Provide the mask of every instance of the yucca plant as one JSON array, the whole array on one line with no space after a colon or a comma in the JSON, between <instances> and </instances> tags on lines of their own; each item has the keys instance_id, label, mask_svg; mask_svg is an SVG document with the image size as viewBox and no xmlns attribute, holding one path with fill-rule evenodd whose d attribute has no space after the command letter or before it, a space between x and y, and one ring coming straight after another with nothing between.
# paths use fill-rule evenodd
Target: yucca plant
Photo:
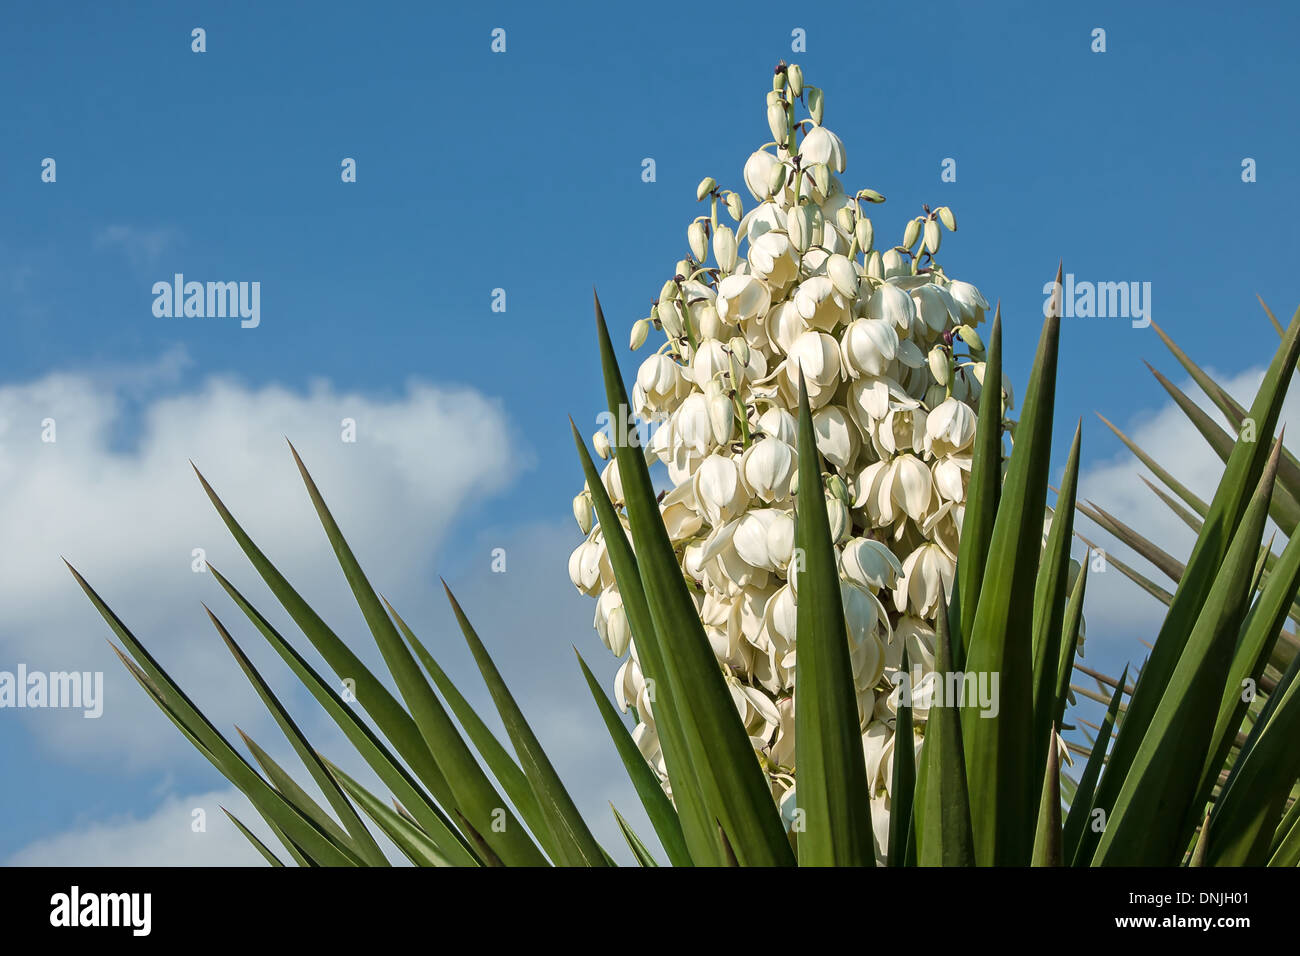
<instances>
[{"instance_id":1,"label":"yucca plant","mask_svg":"<svg viewBox=\"0 0 1300 956\"><path fill-rule=\"evenodd\" d=\"M1215 781L1246 709L1237 675L1255 673L1277 640L1300 583L1300 545L1289 545L1253 601L1261 540L1279 466L1280 444L1238 440L1168 614L1105 760L1107 733L1100 735L1063 822L1055 728L1062 720L1087 574L1068 585L1071 498L1079 461L1076 437L1046 548L1041 546L1059 326L1055 314L1045 322L1006 479L998 482L999 454L991 441L975 451L971 504L985 520L967 525L958 562L980 565L979 590L966 591L959 573L949 613L939 617L938 672L1001 674L998 714L985 716L973 700L947 699L934 706L919 763L897 748L889 865L1060 864L1294 863L1300 847L1295 808L1283 813L1300 771L1300 750L1293 743L1300 715L1293 664L1276 687L1207 815L1207 781ZM168 717L252 802L294 862L319 865L381 865L386 862L362 815L419 865L605 865L611 861L590 832L459 605L451 605L509 735L510 748L497 741L402 618L375 594L295 451L310 498L401 696L401 703L291 587L200 476L204 491L270 590L339 677L351 677L375 731L218 570L212 576L333 718L397 801L395 810L316 751L216 615L209 617L331 806L332 816L255 742L244 738L261 774L217 730L83 578L72 572L126 649L121 660ZM798 768L798 820L787 833L706 639L661 519L645 458L633 442L617 443L631 534L626 536L583 443L578 446L632 628L654 686L674 799L668 797L589 671L593 694L669 861L682 865L873 865L874 860L851 664L809 407L800 406L799 549ZM1300 311L1296 312L1250 412L1262 435L1271 434L1300 346ZM628 401L598 304L599 340L609 405L617 411ZM1001 375L999 321L993 328L987 375ZM987 389L980 422L996 432L1001 412ZM638 861L652 863L646 844L619 820ZM236 820L268 861L280 858ZM1118 693L1106 719L1116 724Z\"/></svg>"},{"instance_id":2,"label":"yucca plant","mask_svg":"<svg viewBox=\"0 0 1300 956\"><path fill-rule=\"evenodd\" d=\"M1285 626L1275 640L1238 648L1230 678L1240 684L1241 698L1233 708L1223 707L1218 717L1218 727L1236 726L1233 737L1221 736L1210 762L1219 765L1217 776L1203 780L1203 788L1216 800L1230 778L1231 768L1254 739L1255 727L1271 715L1277 693L1285 694L1300 642ZM1147 367L1214 452L1229 466L1237 440L1256 441L1258 422L1231 394L1193 361L1162 328L1151 323L1159 338L1233 430L1225 430L1205 409L1148 362ZM1271 575L1293 573L1295 527L1300 518L1300 472L1295 457L1282 445L1272 497L1267 510L1284 540L1280 555L1274 551L1275 534L1260 548L1252 593L1259 593ZM1143 476L1145 486L1186 525L1199 535L1211 507L1111 421L1098 415L1160 485ZM1078 510L1153 566L1177 585L1187 570L1187 562L1179 560L1100 505L1081 501ZM1172 605L1175 595L1111 553L1101 558L1166 607ZM1134 688L1109 676L1087 671L1096 689L1075 685L1074 690L1098 701L1118 690L1121 713ZM1286 331L1265 305L1263 309L1279 336L1285 340ZM1283 617L1300 622L1300 604L1293 601ZM1075 532L1091 552L1102 554L1096 542ZM1288 797L1288 811L1294 804L1295 792Z\"/></svg>"},{"instance_id":3,"label":"yucca plant","mask_svg":"<svg viewBox=\"0 0 1300 956\"><path fill-rule=\"evenodd\" d=\"M794 402L793 540L782 566L795 613L791 678L778 692L793 714L793 760L773 775L772 738L755 739L733 693L738 678L715 649L684 565L685 543L668 528L646 455L629 423L633 409L598 300L597 340L612 431L597 452L613 459L602 474L575 426L574 436L595 521L626 635L616 643L633 645L656 741L631 730L580 657L578 663L667 861L676 865L956 865L1295 864L1300 857L1300 818L1290 797L1300 773L1294 658L1252 715L1241 688L1264 674L1300 588L1300 543L1270 561L1260 546L1288 464L1271 437L1300 347L1300 310L1292 320L1247 417L1253 424L1225 448L1226 468L1145 665L1127 702L1122 675L1078 780L1062 776L1060 744L1079 642L1088 567L1071 560L1080 441L1077 429L1044 541L1060 322L1058 307L1044 324L1009 457L1005 462L1001 316L992 325L970 401L977 405L960 526L953 571L927 607L934 626L932 679L922 693L899 687L888 732L907 741L925 709L922 743L892 748L885 834L877 834L864 750L862 636L845 601L844 531L841 462L826 462L815 409L839 388L813 374L797 351L785 353L784 398ZM233 822L271 864L386 865L375 829L415 865L607 865L614 862L586 824L460 605L447 596L508 736L500 741L406 622L373 589L295 449L293 459L389 673L374 674L279 572L200 474L201 487L269 590L336 675L325 677L215 568L212 577L341 729L386 791L376 795L315 749L220 619L208 617L306 768L328 809L255 741L243 736L252 763L220 733L79 573L72 573L122 644L119 656L143 689L204 755L250 800L284 850L268 847L240 820ZM842 145L820 126L822 97L782 63L769 113L780 165L756 189L799 210L837 195L826 164L842 166ZM849 213L851 276L830 253L816 266L869 312L875 291L904 288L943 303L952 285L933 264L940 215L923 216L904 243L924 250L875 273L859 218ZM707 397L728 399L730 423L746 448L758 418L733 365ZM900 399L933 408L953 399L951 383L907 376ZM689 299L669 320L681 322L674 362L692 362L701 352ZM953 373L951 309L918 337L928 348L945 335L948 376ZM653 849L615 815L636 861L654 866ZM814 126L799 144L793 105L807 99ZM823 214L807 209L787 221L793 237ZM692 234L691 272L703 270L699 236ZM734 342L726 354L746 368L745 346ZM716 184L704 183L715 204L710 226L718 237ZM719 269L736 257L724 239ZM356 693L343 696L336 680L349 680Z\"/></svg>"}]
</instances>

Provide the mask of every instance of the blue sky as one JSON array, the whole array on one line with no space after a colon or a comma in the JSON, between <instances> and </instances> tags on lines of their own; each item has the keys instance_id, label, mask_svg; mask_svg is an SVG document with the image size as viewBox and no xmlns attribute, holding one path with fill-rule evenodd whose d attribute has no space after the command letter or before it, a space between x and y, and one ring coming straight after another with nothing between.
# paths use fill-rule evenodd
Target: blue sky
<instances>
[{"instance_id":1,"label":"blue sky","mask_svg":"<svg viewBox=\"0 0 1300 956\"><path fill-rule=\"evenodd\" d=\"M412 404L412 381L483 397L494 417L482 434L448 431L470 476L422 550L412 549L410 581L432 587L441 572L476 595L518 652L520 681L535 660L571 672L570 642L612 673L590 628L591 605L569 593L564 564L578 534L563 524L579 480L566 417L593 431L600 402L589 302L594 283L617 330L640 318L680 255L702 175L740 189L743 160L767 138L762 98L775 61L794 59L826 94L826 120L848 149L847 183L883 191L876 234L896 238L922 202L952 206L960 229L944 245L944 267L1004 304L1009 374L1023 388L1041 320L1042 290L1061 260L1080 280L1151 282L1153 319L1216 374L1245 377L1268 358L1277 340L1253 298L1259 293L1284 320L1300 300L1290 264L1300 258L1296 123L1286 118L1297 83L1295 6L1259 3L1226 18L1220 5L983 3L883 7L856 4L698 6L170 3L52 5L8 3L0 36L0 313L7 339L0 357L0 388L33 388L68 375L114 396L91 467L130 465L167 401L248 393L293 421L322 380L342 407L360 395L382 416ZM11 783L0 795L0 861L31 843L97 821L148 816L165 797L213 790L220 782L196 757L123 760L111 744L62 748L28 719L0 713L0 760ZM1058 403L1061 460L1075 419L1084 418L1084 457L1100 500L1116 488L1118 445L1091 413L1159 433L1166 396L1140 365L1142 357L1174 371L1153 332L1120 319L1072 318L1065 323ZM232 319L155 318L151 285L178 272L195 279L261 281L261 326L245 331ZM544 645L494 597L484 554L505 540L521 554L522 593L557 591ZM89 574L112 565L109 518L61 530L58 545ZM50 537L32 537L7 562L42 569L53 602L79 602ZM1117 670L1143 629L1101 610L1089 632L1099 663ZM0 479L27 460L30 421L0 432ZM96 643L87 667L116 670L91 611L72 618ZM380 480L391 502L424 500L410 469ZM0 668L15 656L31 627L0 617ZM136 548L139 515L121 510L115 547ZM389 512L392 532L419 537L424 529ZM190 52L191 28L207 29L207 53ZM340 182L342 158L357 160L357 183ZM57 160L57 183L40 181L42 158ZM259 479L232 472L229 477L254 498ZM74 414L61 441L88 440ZM518 442L515 459L476 442ZM506 53L489 51L494 27L506 29ZM807 52L791 53L792 29L806 30ZM956 159L956 182L940 182L943 159ZM494 288L506 289L507 311L490 311ZM190 484L181 447L168 465ZM656 160L656 182L641 181L643 158ZM1244 158L1256 160L1257 182L1241 181ZM1106 52L1091 52L1096 27L1106 30ZM433 622L447 623L436 603L421 592ZM215 377L235 392L203 391Z\"/></svg>"}]
</instances>

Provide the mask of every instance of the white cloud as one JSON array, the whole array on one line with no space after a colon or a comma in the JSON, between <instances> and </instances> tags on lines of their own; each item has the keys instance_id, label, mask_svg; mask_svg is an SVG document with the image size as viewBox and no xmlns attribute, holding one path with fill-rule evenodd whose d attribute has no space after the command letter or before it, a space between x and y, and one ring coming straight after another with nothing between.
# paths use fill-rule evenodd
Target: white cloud
<instances>
[{"instance_id":1,"label":"white cloud","mask_svg":"<svg viewBox=\"0 0 1300 956\"><path fill-rule=\"evenodd\" d=\"M104 821L84 822L60 834L33 842L3 861L5 866L250 866L265 862L259 854L219 809L223 805L256 832L266 828L253 825L262 823L244 797L237 790L225 789L195 795L168 795L151 814L141 817L126 815ZM196 830L196 821L202 819L204 830ZM195 811L202 811L203 818L195 817Z\"/></svg>"},{"instance_id":2,"label":"white cloud","mask_svg":"<svg viewBox=\"0 0 1300 956\"><path fill-rule=\"evenodd\" d=\"M383 587L399 594L429 591L435 557L458 513L508 484L521 468L500 405L473 391L441 388L414 381L390 397L372 397L316 381L304 392L213 377L165 395L135 401L118 369L107 377L64 372L0 389L0 522L7 545L0 552L0 669L105 671L105 716L92 721L70 711L2 711L0 720L22 720L47 748L77 760L134 767L165 763L190 747L135 686L104 643L110 632L58 559L65 555L224 730L234 719L264 712L203 615L198 601L207 601L238 637L252 635L211 577L190 570L195 547L271 614L270 599L204 495L186 460L192 457L250 534L340 633L370 642L283 439L291 435L356 553ZM183 362L166 355L153 374L173 380ZM355 419L357 442L342 442L340 422ZM53 420L55 442L41 441L46 420Z\"/></svg>"},{"instance_id":3,"label":"white cloud","mask_svg":"<svg viewBox=\"0 0 1300 956\"><path fill-rule=\"evenodd\" d=\"M213 378L185 385L186 356L170 353L149 367L50 376L0 388L0 520L8 545L0 554L0 670L24 661L33 670L104 670L107 702L99 721L66 711L0 711L0 719L24 721L48 760L76 760L112 773L167 768L166 798L154 811L94 821L78 820L67 831L32 842L8 862L220 864L257 861L215 805L224 801L259 833L260 821L239 795L226 790L178 796L169 771L217 775L137 688L104 643L110 632L57 559L66 554L228 738L235 721L279 758L286 745L197 603L206 600L263 671L315 745L382 794L383 788L209 576L191 572L191 550L199 546L309 658L315 654L255 575L211 507L186 462L191 455L253 538L339 634L380 674L386 672L339 570L282 437L290 434L376 587L388 595L490 723L494 709L444 602L436 576L445 572L598 837L618 859L630 859L609 809L611 799L652 846L653 836L581 677L569 646L576 643L607 686L618 663L600 646L590 625L593 606L567 582L567 555L581 535L565 521L497 527L451 543L446 532L461 511L507 486L528 463L508 448L511 436L501 407L476 393L413 383L397 396L378 398L349 393L319 381L304 393ZM192 833L189 813L200 805L209 811L207 833ZM507 549L507 573L492 573L490 555L496 546ZM340 421L356 419L357 443L340 441ZM46 418L55 419L56 442L40 441ZM309 785L295 757L284 764Z\"/></svg>"},{"instance_id":4,"label":"white cloud","mask_svg":"<svg viewBox=\"0 0 1300 956\"><path fill-rule=\"evenodd\" d=\"M1180 561L1187 560L1196 535L1141 480L1142 475L1161 488L1165 487L1125 448L1109 460L1085 467L1080 479L1080 499L1091 501L1121 520ZM1157 409L1107 417L1147 453L1202 500L1210 502L1223 472L1223 462L1172 400ZM1153 639L1164 617L1165 607L1112 567L1104 574L1089 575L1086 605L1090 649L1093 641L1122 641L1126 652L1136 661L1146 654L1135 638ZM1081 514L1075 528L1109 553L1113 553L1168 591L1174 591L1175 583ZM1252 368L1231 375L1206 369L1239 403L1249 409L1263 377L1263 368ZM1227 430L1229 425L1191 380L1176 383ZM1300 392L1292 388L1284 403L1279 425L1300 417Z\"/></svg>"},{"instance_id":5,"label":"white cloud","mask_svg":"<svg viewBox=\"0 0 1300 956\"><path fill-rule=\"evenodd\" d=\"M169 226L148 227L115 223L102 229L95 235L94 244L96 248L118 248L126 257L129 263L137 270L155 268L165 255L177 247L184 239L180 230Z\"/></svg>"},{"instance_id":6,"label":"white cloud","mask_svg":"<svg viewBox=\"0 0 1300 956\"><path fill-rule=\"evenodd\" d=\"M487 531L466 543L465 551L480 556L448 579L598 840L620 862L633 862L608 806L612 801L654 851L658 844L581 677L570 645L577 645L607 688L618 663L599 643L590 625L592 601L576 593L566 578L566 552L580 536L567 523L544 523ZM224 803L286 860L286 856L241 795L229 790L179 797L169 772L160 789L167 795L156 811L89 822L81 820L59 834L34 841L4 862L17 866L44 860L72 865L215 865L258 861L216 807ZM393 597L406 619L503 742L507 741L487 692L440 593L427 588L432 600L416 601L411 608ZM295 716L315 746L377 794L388 794L340 733L311 703L294 708ZM318 791L276 728L267 726L252 734L324 806ZM147 713L144 718L178 743L158 756L161 763L174 768L208 767L160 716ZM217 671L242 681L237 668L221 648L208 643L202 686L210 686ZM241 698L227 708L246 730L262 710L259 701ZM507 573L492 573L487 556L495 546L506 549ZM191 833L190 815L197 806L207 811L208 833ZM286 674L273 685L287 700L294 679ZM392 861L402 863L402 857L372 828ZM188 689L200 672L188 667L183 677ZM214 694L204 691L198 703L209 710ZM389 570L381 561L374 575L377 580Z\"/></svg>"}]
</instances>

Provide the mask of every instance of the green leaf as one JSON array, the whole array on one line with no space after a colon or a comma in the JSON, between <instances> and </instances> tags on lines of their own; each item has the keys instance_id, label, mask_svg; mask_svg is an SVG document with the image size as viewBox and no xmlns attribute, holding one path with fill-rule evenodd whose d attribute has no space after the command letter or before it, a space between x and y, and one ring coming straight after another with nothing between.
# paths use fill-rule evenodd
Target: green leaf
<instances>
[{"instance_id":1,"label":"green leaf","mask_svg":"<svg viewBox=\"0 0 1300 956\"><path fill-rule=\"evenodd\" d=\"M1294 802L1276 831L1268 866L1294 867L1300 864L1300 800Z\"/></svg>"},{"instance_id":2,"label":"green leaf","mask_svg":"<svg viewBox=\"0 0 1300 956\"><path fill-rule=\"evenodd\" d=\"M1151 365L1147 363L1148 369L1169 394L1219 457L1226 463L1229 459L1237 439L1223 429L1197 404ZM1270 505L1270 514L1282 527L1295 527L1300 520L1300 506L1280 482L1275 486L1273 499ZM1257 439L1253 433L1244 439L1253 443Z\"/></svg>"},{"instance_id":3,"label":"green leaf","mask_svg":"<svg viewBox=\"0 0 1300 956\"><path fill-rule=\"evenodd\" d=\"M822 477L823 469L801 371L798 429L798 484L796 516L797 632L795 719L796 762L799 769L796 798L807 828L797 838L800 866L875 866L875 860L862 739L849 642L870 637L848 635L842 600L840 579L829 526ZM805 566L797 570L800 555Z\"/></svg>"},{"instance_id":4,"label":"green leaf","mask_svg":"<svg viewBox=\"0 0 1300 956\"><path fill-rule=\"evenodd\" d=\"M1002 329L999 303L996 310L987 350L983 383L978 405L977 426L971 473L959 544L951 623L955 669L963 667L973 628L1002 488Z\"/></svg>"},{"instance_id":5,"label":"green leaf","mask_svg":"<svg viewBox=\"0 0 1300 956\"><path fill-rule=\"evenodd\" d=\"M454 596L444 581L443 586L460 628L473 655L531 786L550 833L554 836L563 863L574 866L605 866L606 862L602 849L590 831L554 767L507 686L494 662Z\"/></svg>"},{"instance_id":6,"label":"green leaf","mask_svg":"<svg viewBox=\"0 0 1300 956\"><path fill-rule=\"evenodd\" d=\"M342 830L322 811L319 816L309 813L326 832L336 831L335 839L370 866L388 866L388 861L347 798L338 786L294 721L252 663L222 624L207 606L203 605L214 627L284 734L346 829ZM291 797L291 802L308 810L316 806L313 800L305 804ZM241 731L241 735L252 750L255 745ZM277 787L284 793L287 788L273 779ZM259 759L264 769L268 766Z\"/></svg>"},{"instance_id":7,"label":"green leaf","mask_svg":"<svg viewBox=\"0 0 1300 956\"><path fill-rule=\"evenodd\" d=\"M1102 552L1107 568L1113 567L1167 607L1172 603L1173 595L1156 584L1081 534L1076 531L1076 536L1092 552Z\"/></svg>"},{"instance_id":8,"label":"green leaf","mask_svg":"<svg viewBox=\"0 0 1300 956\"><path fill-rule=\"evenodd\" d=\"M890 796L890 824L887 861L890 866L907 866L909 838L915 840L912 833L916 778L916 755L914 741L911 699L911 670L908 652L904 645L900 671L908 677L908 692L902 695L897 708L893 753L892 785Z\"/></svg>"},{"instance_id":9,"label":"green leaf","mask_svg":"<svg viewBox=\"0 0 1300 956\"><path fill-rule=\"evenodd\" d=\"M1181 655L1131 764L1122 770L1125 776L1092 860L1101 865L1176 865L1181 859L1191 833L1187 820L1194 828L1200 809L1193 805L1237 637L1249 602L1248 589L1272 491L1280 442L1276 444L1244 516ZM1133 719L1135 703L1150 685L1149 662L1133 694L1112 753L1108 775L1118 772L1114 756Z\"/></svg>"},{"instance_id":10,"label":"green leaf","mask_svg":"<svg viewBox=\"0 0 1300 956\"><path fill-rule=\"evenodd\" d=\"M1240 433L1246 424L1248 416L1247 411L1225 390L1188 357L1154 321L1151 327L1187 372L1233 427ZM1280 460L1277 482L1289 495L1292 500L1300 500L1300 462L1284 446Z\"/></svg>"},{"instance_id":11,"label":"green leaf","mask_svg":"<svg viewBox=\"0 0 1300 956\"><path fill-rule=\"evenodd\" d=\"M1064 859L1073 861L1073 865L1082 865L1083 861L1076 859L1076 853L1084 828L1089 821L1095 787L1103 769L1123 696L1128 669L1126 665L1112 695L1106 713L1076 789L1065 824L1062 841Z\"/></svg>"},{"instance_id":12,"label":"green leaf","mask_svg":"<svg viewBox=\"0 0 1300 956\"><path fill-rule=\"evenodd\" d=\"M327 766L340 785L410 861L417 866L447 867L453 865L442 853L437 844L416 824L384 803L335 765L326 761Z\"/></svg>"},{"instance_id":13,"label":"green leaf","mask_svg":"<svg viewBox=\"0 0 1300 956\"><path fill-rule=\"evenodd\" d=\"M1300 534L1290 539L1273 574L1268 577L1258 600L1247 613L1228 673L1207 757L1203 767L1196 805L1203 805L1208 799L1229 754L1253 697L1245 694L1248 679L1256 687L1277 641L1291 605L1300 589Z\"/></svg>"},{"instance_id":14,"label":"green leaf","mask_svg":"<svg viewBox=\"0 0 1300 956\"><path fill-rule=\"evenodd\" d=\"M575 647L579 663L606 727L665 852L674 866L691 866L692 862L677 813L662 787L658 777L646 761L612 703L605 696L595 676Z\"/></svg>"},{"instance_id":15,"label":"green leaf","mask_svg":"<svg viewBox=\"0 0 1300 956\"><path fill-rule=\"evenodd\" d=\"M1269 862L1272 840L1292 790L1300 776L1300 748L1295 745L1300 736L1300 682L1293 679L1275 693L1271 714L1249 748L1240 757L1214 806L1211 822L1211 836L1207 859L1211 866L1259 866Z\"/></svg>"},{"instance_id":16,"label":"green leaf","mask_svg":"<svg viewBox=\"0 0 1300 956\"><path fill-rule=\"evenodd\" d=\"M658 863L654 859L652 855L626 821L611 804L611 808L624 838L640 866L645 867L658 867Z\"/></svg>"},{"instance_id":17,"label":"green leaf","mask_svg":"<svg viewBox=\"0 0 1300 956\"><path fill-rule=\"evenodd\" d=\"M230 532L255 569L295 623L338 676L351 682L355 697L374 720L380 731L442 806L451 808L454 804L450 788L412 718L387 688L325 623L280 573L242 528L196 467L195 472L203 488Z\"/></svg>"},{"instance_id":18,"label":"green leaf","mask_svg":"<svg viewBox=\"0 0 1300 956\"><path fill-rule=\"evenodd\" d=\"M916 788L915 807L918 861L921 866L975 866L976 860L971 821L959 707L945 684L943 696L929 710L921 759L922 765ZM952 641L950 635L948 609L941 598L936 620L935 672L942 676L954 673Z\"/></svg>"},{"instance_id":19,"label":"green leaf","mask_svg":"<svg viewBox=\"0 0 1300 956\"><path fill-rule=\"evenodd\" d=\"M254 834L235 816L223 806L221 810L234 824L259 853L273 867L284 867L283 862Z\"/></svg>"},{"instance_id":20,"label":"green leaf","mask_svg":"<svg viewBox=\"0 0 1300 956\"><path fill-rule=\"evenodd\" d=\"M549 834L539 805L526 776L515 760L478 715L438 663L396 610L381 596L386 608L403 636L433 680L439 692L494 776L505 791L507 796L533 832L539 835Z\"/></svg>"},{"instance_id":21,"label":"green leaf","mask_svg":"<svg viewBox=\"0 0 1300 956\"><path fill-rule=\"evenodd\" d=\"M1037 825L1031 865L1037 867L1058 867L1063 865L1060 770L1055 724L1049 727L1050 736L1044 778L1037 819Z\"/></svg>"},{"instance_id":22,"label":"green leaf","mask_svg":"<svg viewBox=\"0 0 1300 956\"><path fill-rule=\"evenodd\" d=\"M276 824L318 862L330 865L355 866L355 858L334 845L325 834L273 789L222 736L79 573L68 563L71 573L113 632L123 641L138 664L133 664L114 646L115 651L131 673L171 720L226 777L240 789L267 820Z\"/></svg>"},{"instance_id":23,"label":"green leaf","mask_svg":"<svg viewBox=\"0 0 1300 956\"><path fill-rule=\"evenodd\" d=\"M1202 518L1192 510L1184 506L1173 497L1150 481L1144 476L1139 476L1145 485L1191 529L1194 534L1199 534L1203 523Z\"/></svg>"},{"instance_id":24,"label":"green leaf","mask_svg":"<svg viewBox=\"0 0 1300 956\"><path fill-rule=\"evenodd\" d=\"M1291 686L1300 676L1300 656L1296 656L1283 675L1269 691L1269 696L1265 699L1263 707L1255 718L1245 741L1240 748L1237 761L1229 775L1229 783L1241 760L1255 745L1263 731L1271 721L1279 703L1287 694Z\"/></svg>"},{"instance_id":25,"label":"green leaf","mask_svg":"<svg viewBox=\"0 0 1300 956\"><path fill-rule=\"evenodd\" d=\"M1189 867L1203 867L1206 863L1206 859L1210 834L1210 816L1208 812L1204 817L1198 832L1189 863Z\"/></svg>"},{"instance_id":26,"label":"green leaf","mask_svg":"<svg viewBox=\"0 0 1300 956\"><path fill-rule=\"evenodd\" d=\"M653 624L637 561L618 516L581 436L570 419L572 433L614 574L644 678L655 691L656 725L684 836L694 863L701 865L723 865L723 848L717 837L716 824L703 805L703 792L685 741L681 716L676 713L673 695L663 693L669 686L664 652Z\"/></svg>"},{"instance_id":27,"label":"green leaf","mask_svg":"<svg viewBox=\"0 0 1300 956\"><path fill-rule=\"evenodd\" d=\"M344 733L349 741L395 796L410 808L418 823L442 849L443 854L459 866L478 866L479 862L470 849L467 842L379 736L347 704L322 676L310 665L215 567L209 564L208 570ZM409 732L418 738L418 733L412 725Z\"/></svg>"},{"instance_id":28,"label":"green leaf","mask_svg":"<svg viewBox=\"0 0 1300 956\"><path fill-rule=\"evenodd\" d=\"M1033 596L1042 543L1042 525L1045 514L1060 319L1053 309L1043 328L990 543L991 560L984 576L964 670L979 675L999 675L1000 710L996 718L977 718L973 702L964 703L962 727L977 862L981 865L1026 865L1031 859L1036 796L1034 769L1039 759L1034 737L1023 730L1034 726L1032 634Z\"/></svg>"},{"instance_id":29,"label":"green leaf","mask_svg":"<svg viewBox=\"0 0 1300 956\"><path fill-rule=\"evenodd\" d=\"M513 866L546 865L546 859L489 780L428 683L369 582L292 443L290 449L319 518L355 598L415 723L450 787L455 807L502 860Z\"/></svg>"},{"instance_id":30,"label":"green leaf","mask_svg":"<svg viewBox=\"0 0 1300 956\"><path fill-rule=\"evenodd\" d=\"M1232 532L1240 525L1249 495L1258 484L1269 453L1265 442L1238 441L1232 452L1187 565L1135 691L1109 759L1109 770L1099 783L1096 806L1110 812L1142 744L1206 601L1214 594L1211 588L1232 538ZM1273 435L1290 378L1300 352L1300 310L1297 310L1264 378L1251 409L1251 417L1257 424L1256 435ZM1096 846L1096 834L1085 832L1086 845Z\"/></svg>"},{"instance_id":31,"label":"green leaf","mask_svg":"<svg viewBox=\"0 0 1300 956\"><path fill-rule=\"evenodd\" d=\"M305 816L309 818L341 849L358 857L358 862L373 865L388 866L388 861L381 856L382 863L377 864L361 859L352 839L280 765L260 746L236 726L236 730L271 783L289 803Z\"/></svg>"},{"instance_id":32,"label":"green leaf","mask_svg":"<svg viewBox=\"0 0 1300 956\"><path fill-rule=\"evenodd\" d=\"M1081 422L1076 428L1046 546L1040 562L1034 594L1033 651L1034 694L1033 698L1034 734L1038 741L1046 740L1055 717L1056 687L1062 643L1062 627L1067 597L1070 591L1071 546L1074 518L1074 504L1077 488L1081 434Z\"/></svg>"},{"instance_id":33,"label":"green leaf","mask_svg":"<svg viewBox=\"0 0 1300 956\"><path fill-rule=\"evenodd\" d=\"M1114 424L1098 413L1098 417L1120 440L1130 451L1168 487L1199 514L1203 516L1209 512L1209 505L1195 495L1185 486L1176 480L1173 476Z\"/></svg>"},{"instance_id":34,"label":"green leaf","mask_svg":"<svg viewBox=\"0 0 1300 956\"><path fill-rule=\"evenodd\" d=\"M658 685L657 696L671 699L669 711L660 718L680 723L689 761L693 762L707 812L717 820L736 858L744 865L793 865L794 859L770 787L730 696L665 529L643 453L622 435L616 443L618 468L633 536L637 543L637 562L655 632L660 640L666 681ZM613 421L628 421L630 407L598 299L596 318L608 406Z\"/></svg>"},{"instance_id":35,"label":"green leaf","mask_svg":"<svg viewBox=\"0 0 1300 956\"><path fill-rule=\"evenodd\" d=\"M1096 522L1156 567L1174 582L1178 581L1185 569L1183 564L1128 526L1100 508L1090 503L1081 503L1077 506L1079 511Z\"/></svg>"}]
</instances>

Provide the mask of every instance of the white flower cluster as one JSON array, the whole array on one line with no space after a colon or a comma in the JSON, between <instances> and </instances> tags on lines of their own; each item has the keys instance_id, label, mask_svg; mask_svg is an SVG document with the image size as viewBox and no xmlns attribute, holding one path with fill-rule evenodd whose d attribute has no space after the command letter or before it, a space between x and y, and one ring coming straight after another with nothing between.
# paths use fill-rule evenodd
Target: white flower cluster
<instances>
[{"instance_id":1,"label":"white flower cluster","mask_svg":"<svg viewBox=\"0 0 1300 956\"><path fill-rule=\"evenodd\" d=\"M863 205L884 201L873 189L847 193L837 176L846 167L843 143L822 122L823 94L804 85L797 66L780 65L767 104L773 138L744 164L743 181L758 204L745 214L740 196L705 178L696 197L712 208L688 226L689 257L679 262L648 317L633 326L632 348L641 347L651 327L665 332L666 342L640 366L633 391L634 414L656 425L645 447L648 462L665 465L669 489L660 501L663 518L737 708L785 811L793 812L796 615L793 508L797 477L796 424L800 370L805 378L818 445L827 466L824 495L841 568L842 590L878 844L887 832L896 702L891 677L901 668L904 646L913 670L934 671L934 619L941 594L950 595L969 475L984 348L976 331L990 305L972 284L948 278L936 260L942 228L956 229L952 213L943 206L908 221L901 245L878 249ZM570 576L578 590L597 598L595 628L613 654L629 656L616 677L617 704L637 710L637 744L668 785L655 727L652 696L643 676L587 489L574 502L575 516L587 537L569 559ZM623 501L617 464L611 459L601 477L616 507ZM610 459L610 433L595 435L597 453ZM918 705L914 715L920 744L927 711ZM805 103L811 118L795 120L798 103ZM736 227L719 222L720 204Z\"/></svg>"}]
</instances>

